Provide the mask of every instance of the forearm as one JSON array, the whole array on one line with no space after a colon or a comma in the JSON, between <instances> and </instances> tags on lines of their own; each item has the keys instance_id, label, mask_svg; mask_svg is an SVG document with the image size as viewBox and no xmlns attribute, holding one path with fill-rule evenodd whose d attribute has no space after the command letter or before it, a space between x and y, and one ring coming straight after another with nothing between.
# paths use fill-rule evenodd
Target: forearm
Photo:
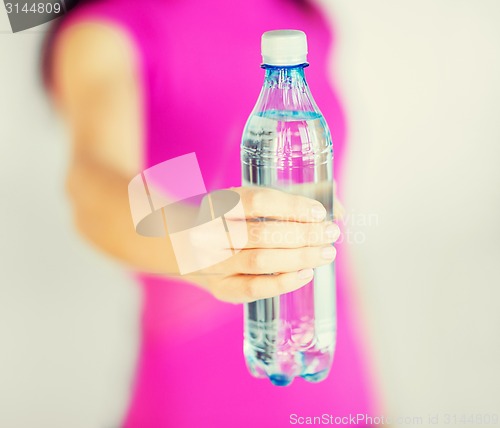
<instances>
[{"instance_id":1,"label":"forearm","mask_svg":"<svg viewBox=\"0 0 500 428\"><path fill-rule=\"evenodd\" d=\"M80 157L73 162L69 170L66 183L66 187L72 204L74 221L76 227L81 234L101 250L111 256L138 270L153 273L174 274L178 272L177 266L168 235L164 237L144 237L136 233L131 218L128 197L128 184L131 178L126 176L91 158Z\"/></svg>"}]
</instances>

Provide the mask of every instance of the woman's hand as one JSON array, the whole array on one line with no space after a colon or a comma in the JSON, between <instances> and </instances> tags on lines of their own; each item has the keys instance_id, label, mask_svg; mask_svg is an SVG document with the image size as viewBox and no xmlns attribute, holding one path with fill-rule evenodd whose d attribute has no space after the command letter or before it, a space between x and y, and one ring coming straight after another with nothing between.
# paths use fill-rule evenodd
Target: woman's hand
<instances>
[{"instance_id":1,"label":"woman's hand","mask_svg":"<svg viewBox=\"0 0 500 428\"><path fill-rule=\"evenodd\" d=\"M327 213L325 207L316 200L294 195L273 189L254 187L231 188L240 195L245 214L245 219L227 219L229 230L247 234L248 241L245 247L231 257L210 267L182 277L206 289L219 300L236 303L247 302L275 296L293 291L307 284L313 277L313 268L333 262L337 253L331 244L338 239L340 232L336 224L325 220ZM214 237L197 235L197 239L205 240L204 244L208 248Z\"/></svg>"}]
</instances>

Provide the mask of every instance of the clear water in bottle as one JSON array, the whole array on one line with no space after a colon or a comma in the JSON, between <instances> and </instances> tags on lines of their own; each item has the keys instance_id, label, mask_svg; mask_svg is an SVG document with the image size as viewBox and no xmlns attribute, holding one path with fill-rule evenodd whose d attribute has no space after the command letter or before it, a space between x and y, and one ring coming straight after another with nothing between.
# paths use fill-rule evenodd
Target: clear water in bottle
<instances>
[{"instance_id":1,"label":"clear water in bottle","mask_svg":"<svg viewBox=\"0 0 500 428\"><path fill-rule=\"evenodd\" d=\"M266 186L313 198L321 202L327 210L327 221L333 218L333 188L332 143L329 129L311 95L304 76L305 60L300 64L289 66L263 64L267 74L261 94L244 130L241 149L242 173L242 184L248 186ZM274 385L284 386L290 384L296 376L316 383L326 378L332 364L336 335L335 280L334 264L330 264L315 269L313 280L305 286L293 292L273 298L260 300L245 305L244 346L245 359L250 372L257 377L269 378Z\"/></svg>"},{"instance_id":2,"label":"clear water in bottle","mask_svg":"<svg viewBox=\"0 0 500 428\"><path fill-rule=\"evenodd\" d=\"M326 378L332 361L335 343L335 308L334 265L330 264L315 269L314 280L299 290L275 298L259 300L245 305L245 334L244 351L248 366L252 374L258 377L268 377L275 385L288 385L297 375L314 382ZM329 219L333 216L332 158L330 137L322 117L316 113L292 112L268 112L253 115L248 122L242 146L243 185L256 185L276 188L320 200L327 209Z\"/></svg>"}]
</instances>

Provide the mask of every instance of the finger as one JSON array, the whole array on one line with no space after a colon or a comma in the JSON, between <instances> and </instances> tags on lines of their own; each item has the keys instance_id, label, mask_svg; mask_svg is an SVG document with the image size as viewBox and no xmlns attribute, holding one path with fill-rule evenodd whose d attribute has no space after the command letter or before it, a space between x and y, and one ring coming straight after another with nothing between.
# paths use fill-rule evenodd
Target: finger
<instances>
[{"instance_id":1,"label":"finger","mask_svg":"<svg viewBox=\"0 0 500 428\"><path fill-rule=\"evenodd\" d=\"M227 278L221 282L214 296L221 300L237 303L251 302L256 300L273 297L290 292L295 291L310 282L313 278L314 273L313 269L307 269L296 272L285 273L274 275L238 275Z\"/></svg>"},{"instance_id":2,"label":"finger","mask_svg":"<svg viewBox=\"0 0 500 428\"><path fill-rule=\"evenodd\" d=\"M336 251L332 245L321 247L305 247L293 249L255 249L243 250L234 257L235 264L232 266L238 273L249 274L264 274L294 272L304 269L313 268L330 263L335 259Z\"/></svg>"},{"instance_id":3,"label":"finger","mask_svg":"<svg viewBox=\"0 0 500 428\"><path fill-rule=\"evenodd\" d=\"M264 217L273 219L303 222L319 222L324 220L327 214L324 206L318 201L303 196L295 195L274 189L261 187L242 187L230 189L240 194L246 218L255 218Z\"/></svg>"},{"instance_id":4,"label":"finger","mask_svg":"<svg viewBox=\"0 0 500 428\"><path fill-rule=\"evenodd\" d=\"M336 224L331 222L311 223L287 222L268 220L261 219L257 221L228 221L227 226L231 234L237 238L241 237L246 239L234 239L233 242L246 243L244 248L248 249L257 248L296 248L308 246L322 246L335 242L338 238L340 234L340 230ZM235 246L234 249L242 249Z\"/></svg>"}]
</instances>

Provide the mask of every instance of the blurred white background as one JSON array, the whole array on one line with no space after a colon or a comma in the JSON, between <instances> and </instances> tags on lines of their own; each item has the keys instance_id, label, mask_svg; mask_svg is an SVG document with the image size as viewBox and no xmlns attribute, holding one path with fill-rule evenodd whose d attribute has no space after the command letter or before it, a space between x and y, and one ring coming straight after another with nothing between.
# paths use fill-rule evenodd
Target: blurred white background
<instances>
[{"instance_id":1,"label":"blurred white background","mask_svg":"<svg viewBox=\"0 0 500 428\"><path fill-rule=\"evenodd\" d=\"M338 35L334 66L334 78L342 96L349 124L349 150L344 166L343 193L351 223L348 227L364 236L365 243L348 245L380 383L389 413L403 416L441 414L438 425L447 426L444 414L465 415L500 413L500 18L500 2L495 0L423 0L417 1L385 0L369 1L332 1L330 9ZM371 224L363 226L363 218L372 219ZM473 426L468 419L462 426Z\"/></svg>"},{"instance_id":2,"label":"blurred white background","mask_svg":"<svg viewBox=\"0 0 500 428\"><path fill-rule=\"evenodd\" d=\"M0 428L117 428L126 407L138 341L139 293L132 281L120 267L106 259L81 240L73 229L69 205L64 194L64 179L69 145L63 130L42 89L39 77L40 45L46 29L38 28L12 35L2 3L0 7L0 80L2 84L0 99L0 396Z\"/></svg>"},{"instance_id":3,"label":"blurred white background","mask_svg":"<svg viewBox=\"0 0 500 428\"><path fill-rule=\"evenodd\" d=\"M347 209L346 226L361 241L348 245L377 376L384 395L385 413L398 416L441 414L438 425L445 426L444 413L460 415L500 413L500 167L500 2L496 0L323 0L334 23L337 39L332 65L333 80L342 97L349 126L349 149L344 163L343 196ZM0 5L0 202L0 428L116 428L125 408L137 346L140 303L138 290L121 268L95 252L74 233L63 188L67 149L64 133L39 84L38 59L44 26L12 35L6 15Z\"/></svg>"}]
</instances>

